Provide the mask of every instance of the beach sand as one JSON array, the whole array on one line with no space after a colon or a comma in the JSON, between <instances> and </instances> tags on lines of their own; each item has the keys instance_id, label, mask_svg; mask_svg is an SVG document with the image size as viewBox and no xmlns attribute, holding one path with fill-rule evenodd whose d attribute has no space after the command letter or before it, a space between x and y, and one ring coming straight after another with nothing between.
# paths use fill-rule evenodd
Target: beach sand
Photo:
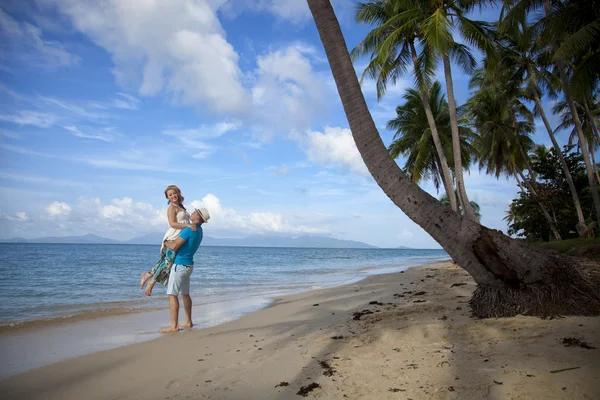
<instances>
[{"instance_id":1,"label":"beach sand","mask_svg":"<svg viewBox=\"0 0 600 400\"><path fill-rule=\"evenodd\" d=\"M530 317L476 320L469 317L468 300L475 286L468 274L450 262L412 268L403 273L372 276L356 284L308 292L283 298L270 307L247 315L235 321L207 329L193 329L146 342L96 353L56 363L0 381L0 398L8 399L294 399L302 388L320 385L307 393L308 398L339 399L600 399L600 318L571 317L548 320ZM563 338L575 338L597 349L588 349L577 345L564 347Z\"/></svg>"}]
</instances>

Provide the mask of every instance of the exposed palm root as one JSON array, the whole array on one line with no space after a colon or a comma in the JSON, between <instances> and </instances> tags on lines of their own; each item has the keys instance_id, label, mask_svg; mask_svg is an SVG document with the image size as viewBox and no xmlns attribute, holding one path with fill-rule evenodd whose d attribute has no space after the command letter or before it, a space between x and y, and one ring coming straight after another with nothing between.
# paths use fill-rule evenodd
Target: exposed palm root
<instances>
[{"instance_id":1,"label":"exposed palm root","mask_svg":"<svg viewBox=\"0 0 600 400\"><path fill-rule=\"evenodd\" d=\"M563 259L571 261L558 268L553 268L554 272L548 279L537 283L521 284L521 288L511 288L505 285L500 286L478 285L470 301L473 317L484 318L511 317L519 314L524 315L544 317L573 315L588 316L600 315L600 274L597 266L581 264L578 260L566 257Z\"/></svg>"}]
</instances>

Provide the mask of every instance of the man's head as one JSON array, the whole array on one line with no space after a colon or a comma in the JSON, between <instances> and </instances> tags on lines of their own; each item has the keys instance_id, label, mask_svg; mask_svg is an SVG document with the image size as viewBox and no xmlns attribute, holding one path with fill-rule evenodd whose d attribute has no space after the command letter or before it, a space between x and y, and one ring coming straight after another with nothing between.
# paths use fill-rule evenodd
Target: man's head
<instances>
[{"instance_id":1,"label":"man's head","mask_svg":"<svg viewBox=\"0 0 600 400\"><path fill-rule=\"evenodd\" d=\"M199 209L195 209L195 211L191 214L190 218L192 223L196 225L201 225L202 223L206 223L210 219L210 215L207 209L205 208L201 208Z\"/></svg>"}]
</instances>

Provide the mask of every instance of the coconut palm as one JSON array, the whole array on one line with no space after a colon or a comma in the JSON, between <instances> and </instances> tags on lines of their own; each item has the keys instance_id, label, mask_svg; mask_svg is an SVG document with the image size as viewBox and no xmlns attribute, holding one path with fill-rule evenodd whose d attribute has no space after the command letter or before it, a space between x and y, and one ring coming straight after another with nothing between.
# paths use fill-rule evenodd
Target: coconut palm
<instances>
[{"instance_id":1,"label":"coconut palm","mask_svg":"<svg viewBox=\"0 0 600 400\"><path fill-rule=\"evenodd\" d=\"M474 210L479 221L481 220L481 212L480 207L478 203L474 201L471 201L471 206ZM442 204L449 205L449 199L446 193L444 193L440 198L439 200ZM464 210L463 212L461 208L461 214L464 214Z\"/></svg>"},{"instance_id":2,"label":"coconut palm","mask_svg":"<svg viewBox=\"0 0 600 400\"><path fill-rule=\"evenodd\" d=\"M470 302L473 314L480 317L507 316L519 313L529 315L581 314L588 315L600 314L600 298L595 290L599 277L584 275L577 264L568 259L526 245L459 215L422 190L405 175L390 156L379 134L368 109L357 78L338 22L329 0L307 0L328 59L356 146L373 178L386 194L405 214L434 238L457 263L471 274L478 286Z\"/></svg>"},{"instance_id":3,"label":"coconut palm","mask_svg":"<svg viewBox=\"0 0 600 400\"><path fill-rule=\"evenodd\" d=\"M520 19L515 17L508 23L502 19L498 22L502 28L502 46L500 46L500 56L497 63L494 67L498 70L505 71L509 69L514 72L502 83L520 88L524 97L535 102L535 113L540 116L555 150L568 183L575 208L578 221L576 225L577 231L581 236L586 230L585 219L574 182L552 128L546 114L541 100L544 91L555 97L554 88L559 86L560 82L556 76L538 62L541 55L536 42L536 31L528 25L524 17Z\"/></svg>"},{"instance_id":4,"label":"coconut palm","mask_svg":"<svg viewBox=\"0 0 600 400\"><path fill-rule=\"evenodd\" d=\"M408 89L403 96L405 102L396 108L397 117L387 122L387 128L396 131L393 141L388 147L391 157L396 158L402 155L406 157L406 161L403 170L417 185L422 179L431 179L438 190L442 179L442 161L439 159L428 122L427 112L423 106L420 93L417 89ZM443 94L441 85L436 80L427 94L429 101L429 107L433 115L444 151L449 160L453 162L452 142L447 103ZM474 132L467 126L461 123L461 153L464 167L468 168L474 151L471 142L474 138ZM449 198L447 204L452 205Z\"/></svg>"},{"instance_id":5,"label":"coconut palm","mask_svg":"<svg viewBox=\"0 0 600 400\"><path fill-rule=\"evenodd\" d=\"M517 182L525 184L536 198L544 216L556 240L561 240L561 235L556 227L555 222L537 194L531 182L533 175L529 166L527 154L534 144L529 136L534 132L533 115L519 99L519 95L522 90L509 85L502 84L507 80L501 78L512 74L511 70L506 70L502 73L494 75L494 79L486 79L484 70L480 70L471 81L471 86L482 85L467 102L467 108L472 118L474 127L478 130L479 134L475 143L478 153L480 170L485 168L488 174L494 174L497 178L501 175L514 176ZM527 179L524 174L526 170L530 171Z\"/></svg>"},{"instance_id":6,"label":"coconut palm","mask_svg":"<svg viewBox=\"0 0 600 400\"><path fill-rule=\"evenodd\" d=\"M452 132L456 183L467 217L476 218L473 210L471 209L464 184L460 153L460 135L457 117L451 66L452 49L456 47L457 43L454 39L452 32L456 30L469 45L480 49L490 54L494 53L495 49L493 25L487 22L471 20L465 15L484 2L478 0L464 0L451 2L431 0L406 0L410 5L410 11L415 14L419 13L422 19L420 25L424 40L435 56L439 57L443 62ZM454 58L465 72L471 72L475 64L466 61L472 58L468 46L462 46L463 52L468 57Z\"/></svg>"},{"instance_id":7,"label":"coconut palm","mask_svg":"<svg viewBox=\"0 0 600 400\"><path fill-rule=\"evenodd\" d=\"M564 97L572 115L572 119L582 151L588 179L593 199L597 223L600 224L600 196L587 144L575 103L575 99L600 78L600 25L600 0L505 0L507 24L511 23L516 19L526 18L538 9L543 9L544 15L535 22L534 27L540 34L540 43L545 45L548 55L548 64L556 67L561 80Z\"/></svg>"},{"instance_id":8,"label":"coconut palm","mask_svg":"<svg viewBox=\"0 0 600 400\"><path fill-rule=\"evenodd\" d=\"M458 206L454 193L454 187L443 144L439 136L434 114L430 107L430 100L428 96L429 78L433 71L433 65L422 40L419 36L419 29L416 20L408 21L399 21L398 16L408 12L406 5L401 1L372 0L357 5L356 18L357 22L369 24L375 26L359 44L352 50L351 55L353 59L369 55L370 61L362 73L361 82L367 75L376 81L377 94L378 100L383 96L389 83L394 84L411 66L413 72L423 108L439 162L436 166L446 191L451 193L450 200L451 209L458 211ZM420 57L417 52L417 46L424 49Z\"/></svg>"}]
</instances>

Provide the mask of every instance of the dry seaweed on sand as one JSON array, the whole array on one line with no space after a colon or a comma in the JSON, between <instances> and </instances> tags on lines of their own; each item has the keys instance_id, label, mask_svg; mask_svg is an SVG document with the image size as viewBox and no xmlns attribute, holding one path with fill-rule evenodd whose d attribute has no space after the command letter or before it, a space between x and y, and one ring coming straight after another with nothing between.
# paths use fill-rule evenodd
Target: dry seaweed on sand
<instances>
[{"instance_id":1,"label":"dry seaweed on sand","mask_svg":"<svg viewBox=\"0 0 600 400\"><path fill-rule=\"evenodd\" d=\"M373 312L369 310L363 310L359 312L354 312L353 315L353 320L360 320L362 316L370 314L373 314Z\"/></svg>"},{"instance_id":2,"label":"dry seaweed on sand","mask_svg":"<svg viewBox=\"0 0 600 400\"><path fill-rule=\"evenodd\" d=\"M594 349L596 348L592 346L587 343L576 338L563 338L562 343L563 344L567 347L577 346L586 349Z\"/></svg>"},{"instance_id":3,"label":"dry seaweed on sand","mask_svg":"<svg viewBox=\"0 0 600 400\"><path fill-rule=\"evenodd\" d=\"M331 367L327 361L319 361L319 365L324 369L323 375L326 376L330 377L333 376L336 371Z\"/></svg>"},{"instance_id":4,"label":"dry seaweed on sand","mask_svg":"<svg viewBox=\"0 0 600 400\"><path fill-rule=\"evenodd\" d=\"M304 397L307 397L309 393L313 391L314 389L322 387L320 385L320 384L314 382L306 386L301 387L299 391L298 390L297 395Z\"/></svg>"}]
</instances>

